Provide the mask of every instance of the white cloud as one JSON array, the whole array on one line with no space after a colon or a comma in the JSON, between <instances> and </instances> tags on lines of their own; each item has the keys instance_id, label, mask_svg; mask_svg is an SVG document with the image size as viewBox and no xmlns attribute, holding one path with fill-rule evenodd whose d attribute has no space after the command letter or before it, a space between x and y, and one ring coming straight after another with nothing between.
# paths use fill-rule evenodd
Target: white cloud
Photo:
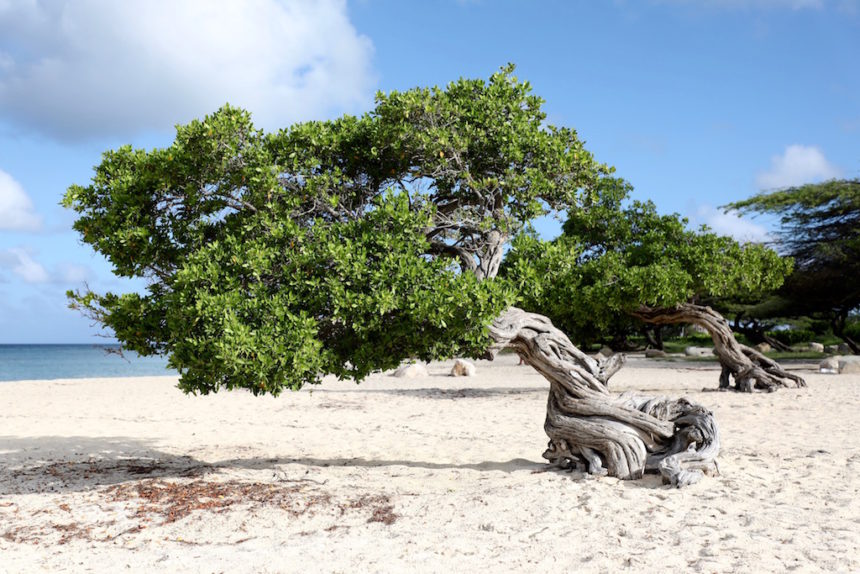
<instances>
[{"instance_id":1,"label":"white cloud","mask_svg":"<svg viewBox=\"0 0 860 574\"><path fill-rule=\"evenodd\" d=\"M41 218L37 215L30 199L20 184L10 175L0 169L0 230L15 231L36 231L40 229L42 224Z\"/></svg>"},{"instance_id":2,"label":"white cloud","mask_svg":"<svg viewBox=\"0 0 860 574\"><path fill-rule=\"evenodd\" d=\"M828 161L822 152L815 146L789 145L783 154L771 157L771 166L769 170L759 173L756 178L756 184L759 189L765 190L795 186L839 177L841 173L839 169Z\"/></svg>"},{"instance_id":3,"label":"white cloud","mask_svg":"<svg viewBox=\"0 0 860 574\"><path fill-rule=\"evenodd\" d=\"M741 217L735 212L726 213L709 205L698 206L695 219L698 223L707 225L715 232L721 235L728 235L741 242L752 242L759 243L766 242L772 239L769 235L766 228Z\"/></svg>"},{"instance_id":4,"label":"white cloud","mask_svg":"<svg viewBox=\"0 0 860 574\"><path fill-rule=\"evenodd\" d=\"M78 285L92 278L93 272L86 266L70 263L61 263L55 266L49 271L35 259L37 255L33 249L26 247L13 247L0 250L0 271L7 271L25 283L32 284L42 284L46 283L72 285Z\"/></svg>"},{"instance_id":5,"label":"white cloud","mask_svg":"<svg viewBox=\"0 0 860 574\"><path fill-rule=\"evenodd\" d=\"M55 274L57 281L63 283L71 283L78 284L86 282L92 275L91 271L85 266L67 263L65 263L60 265Z\"/></svg>"},{"instance_id":6,"label":"white cloud","mask_svg":"<svg viewBox=\"0 0 860 574\"><path fill-rule=\"evenodd\" d=\"M227 102L251 110L257 123L272 130L296 121L361 110L371 102L375 80L371 65L372 42L358 33L349 21L345 0L122 0L35 0L0 4L0 118L67 140L104 135L124 135L142 130L163 129L209 113Z\"/></svg>"},{"instance_id":7,"label":"white cloud","mask_svg":"<svg viewBox=\"0 0 860 574\"><path fill-rule=\"evenodd\" d=\"M6 267L26 283L45 283L49 281L50 277L44 267L33 259L29 251L23 248L14 247L0 251L0 267Z\"/></svg>"}]
</instances>

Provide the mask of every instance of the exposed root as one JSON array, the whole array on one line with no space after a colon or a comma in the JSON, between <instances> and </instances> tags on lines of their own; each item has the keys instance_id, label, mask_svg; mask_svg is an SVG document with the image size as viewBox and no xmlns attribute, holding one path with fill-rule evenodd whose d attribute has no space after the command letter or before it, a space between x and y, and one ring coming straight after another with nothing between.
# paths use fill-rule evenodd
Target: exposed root
<instances>
[{"instance_id":1,"label":"exposed root","mask_svg":"<svg viewBox=\"0 0 860 574\"><path fill-rule=\"evenodd\" d=\"M607 388L608 379L624 364L623 356L616 355L604 361L597 361L576 348L564 333L554 327L548 318L511 307L491 325L490 332L498 348L511 347L530 365L540 372L550 383L545 429L550 439L545 458L562 468L583 467L588 473L599 475L607 474L623 479L638 479L647 471L661 472L666 482L679 487L694 483L707 471L715 469L715 458L719 450L719 434L712 414L703 407L684 399L651 398L630 394L614 397Z\"/></svg>"}]
</instances>

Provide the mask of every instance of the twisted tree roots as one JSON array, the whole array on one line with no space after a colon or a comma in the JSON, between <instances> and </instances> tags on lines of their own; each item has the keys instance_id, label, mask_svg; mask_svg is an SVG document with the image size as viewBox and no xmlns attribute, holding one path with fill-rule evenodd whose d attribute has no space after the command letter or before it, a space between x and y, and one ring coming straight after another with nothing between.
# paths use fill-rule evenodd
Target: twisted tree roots
<instances>
[{"instance_id":1,"label":"twisted tree roots","mask_svg":"<svg viewBox=\"0 0 860 574\"><path fill-rule=\"evenodd\" d=\"M706 329L714 342L716 353L722 366L722 371L719 381L719 389L730 390L730 376L735 380L734 390L751 393L755 388L771 392L783 386L787 387L790 381L797 387L806 387L805 379L783 369L779 364L753 349L737 342L726 319L709 307L690 304L683 304L672 308L651 308L643 306L631 315L647 323L656 325L665 324L692 323Z\"/></svg>"},{"instance_id":2,"label":"twisted tree roots","mask_svg":"<svg viewBox=\"0 0 860 574\"><path fill-rule=\"evenodd\" d=\"M496 348L511 347L526 362L542 374L550 383L545 429L550 439L544 458L563 468L581 467L593 474L607 474L623 479L640 479L646 471L660 471L665 482L678 487L696 483L706 471L716 470L715 458L719 450L719 434L712 413L703 407L684 399L650 398L628 393L614 397L607 388L607 381L623 365L623 355L616 355L604 361L597 361L575 347L564 333L554 327L546 317L511 307L489 328Z\"/></svg>"}]
</instances>

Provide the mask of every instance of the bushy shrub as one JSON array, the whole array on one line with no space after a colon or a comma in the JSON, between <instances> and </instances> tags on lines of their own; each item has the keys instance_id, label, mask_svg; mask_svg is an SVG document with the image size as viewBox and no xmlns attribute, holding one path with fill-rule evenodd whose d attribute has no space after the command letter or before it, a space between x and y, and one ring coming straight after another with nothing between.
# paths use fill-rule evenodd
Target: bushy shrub
<instances>
[{"instance_id":1,"label":"bushy shrub","mask_svg":"<svg viewBox=\"0 0 860 574\"><path fill-rule=\"evenodd\" d=\"M809 324L809 328L817 335L825 335L831 332L831 326L829 321L823 320L812 320Z\"/></svg>"},{"instance_id":2,"label":"bushy shrub","mask_svg":"<svg viewBox=\"0 0 860 574\"><path fill-rule=\"evenodd\" d=\"M812 341L816 335L812 330L802 329L787 329L785 330L781 330L769 331L767 334L777 340L787 345L794 345L800 343L804 343Z\"/></svg>"}]
</instances>

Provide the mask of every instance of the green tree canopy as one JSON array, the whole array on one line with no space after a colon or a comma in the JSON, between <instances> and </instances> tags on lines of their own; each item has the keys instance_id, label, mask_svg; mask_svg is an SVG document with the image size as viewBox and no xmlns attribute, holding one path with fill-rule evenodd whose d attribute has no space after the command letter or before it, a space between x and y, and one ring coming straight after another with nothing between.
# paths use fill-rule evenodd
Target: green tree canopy
<instances>
[{"instance_id":1,"label":"green tree canopy","mask_svg":"<svg viewBox=\"0 0 860 574\"><path fill-rule=\"evenodd\" d=\"M625 182L607 178L602 183L598 200L587 208L571 211L559 238L551 242L541 241L532 235L524 234L515 239L503 272L517 287L524 306L546 314L565 331L584 341L604 338L613 330L630 324L630 315L643 306L653 308L672 308L684 303L696 303L708 298L757 296L779 287L791 268L791 261L759 244L741 244L729 237L720 236L704 228L695 231L688 229L687 220L675 214L659 215L653 203L634 201L625 206L630 188Z\"/></svg>"},{"instance_id":2,"label":"green tree canopy","mask_svg":"<svg viewBox=\"0 0 860 574\"><path fill-rule=\"evenodd\" d=\"M776 246L797 261L797 268L779 292L781 305L772 311L782 316L823 315L829 318L835 334L843 338L856 352L860 352L860 345L845 332L846 321L850 313L860 308L860 179L836 180L759 194L743 201L731 204L725 207L745 213L772 214L779 216L781 228L777 231Z\"/></svg>"},{"instance_id":3,"label":"green tree canopy","mask_svg":"<svg viewBox=\"0 0 860 574\"><path fill-rule=\"evenodd\" d=\"M84 241L108 259L119 276L145 278L145 293L70 293L71 302L110 328L125 347L143 354L163 353L180 373L182 389L203 393L242 386L260 394L315 383L325 373L359 380L374 370L390 368L409 357L428 359L481 353L489 344L488 325L512 302L513 292L495 277L504 244L536 217L589 200L610 168L596 163L571 129L545 126L541 100L513 76L511 66L485 80L458 80L445 88L417 89L378 95L376 108L364 116L298 124L270 135L254 128L247 112L227 106L202 120L178 127L173 145L149 151L123 147L105 154L89 185L69 187L63 203L80 214L74 226Z\"/></svg>"}]
</instances>

